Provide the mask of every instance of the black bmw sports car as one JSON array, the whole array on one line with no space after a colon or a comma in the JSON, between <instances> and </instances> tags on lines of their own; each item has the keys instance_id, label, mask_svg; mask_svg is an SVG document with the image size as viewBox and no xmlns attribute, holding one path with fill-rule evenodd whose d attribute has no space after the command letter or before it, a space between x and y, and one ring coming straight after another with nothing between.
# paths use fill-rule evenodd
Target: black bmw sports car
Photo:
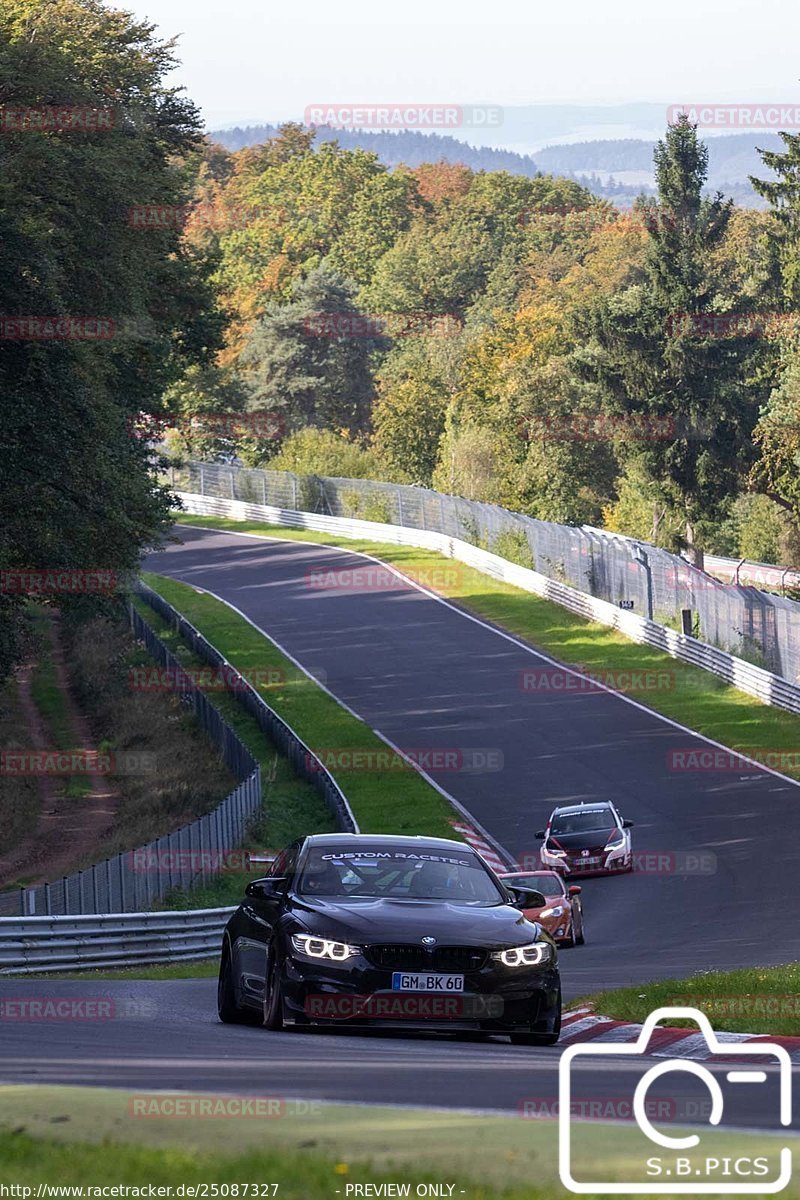
<instances>
[{"instance_id":1,"label":"black bmw sports car","mask_svg":"<svg viewBox=\"0 0 800 1200\"><path fill-rule=\"evenodd\" d=\"M561 993L555 943L539 925L527 921L520 910L546 904L539 892L504 886L475 851L459 842L433 838L338 834L310 836L294 843L276 857L268 877L252 881L224 933L218 991L218 1014L223 1022L261 1022L270 1029L305 1026L336 1026L341 1029L387 1027L508 1034L516 1044L552 1044L558 1040L561 1017Z\"/></svg>"}]
</instances>

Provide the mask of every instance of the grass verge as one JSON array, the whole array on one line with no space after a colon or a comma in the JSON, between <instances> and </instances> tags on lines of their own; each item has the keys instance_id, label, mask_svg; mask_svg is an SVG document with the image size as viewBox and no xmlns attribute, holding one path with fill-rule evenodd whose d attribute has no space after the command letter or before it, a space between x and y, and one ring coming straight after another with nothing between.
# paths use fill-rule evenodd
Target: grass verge
<instances>
[{"instance_id":1,"label":"grass verge","mask_svg":"<svg viewBox=\"0 0 800 1200\"><path fill-rule=\"evenodd\" d=\"M330 747L381 752L392 760L387 770L365 771L335 770L336 779L347 796L362 832L423 834L451 838L456 836L450 824L454 811L447 801L411 767L395 757L364 722L350 714L291 663L269 640L222 602L186 584L147 573L144 580L178 610L241 672L254 681L255 688L313 751ZM264 678L278 681L262 683Z\"/></svg>"},{"instance_id":2,"label":"grass verge","mask_svg":"<svg viewBox=\"0 0 800 1200\"><path fill-rule=\"evenodd\" d=\"M608 627L581 619L555 604L490 577L435 552L338 537L257 522L178 513L175 518L182 524L258 534L366 552L421 580L464 609L525 640L560 661L583 668L613 686L615 678L628 677L635 682L624 689L628 695L660 713L745 754L787 755L774 763L785 774L800 780L800 716L766 705L711 674L650 647L636 644Z\"/></svg>"},{"instance_id":3,"label":"grass verge","mask_svg":"<svg viewBox=\"0 0 800 1200\"><path fill-rule=\"evenodd\" d=\"M722 1031L780 1036L800 1036L800 962L772 968L749 968L728 972L709 972L682 979L669 980L593 994L581 999L577 1004L591 1004L597 1013L617 1019L641 1023L656 1007L670 1005L691 1006L707 1014L713 1028ZM692 1022L677 1020L669 1022L677 1027L695 1028Z\"/></svg>"},{"instance_id":4,"label":"grass verge","mask_svg":"<svg viewBox=\"0 0 800 1200\"><path fill-rule=\"evenodd\" d=\"M102 1089L12 1087L0 1089L0 1176L33 1188L42 1181L64 1184L221 1184L248 1181L278 1184L277 1200L330 1200L338 1195L381 1195L374 1186L383 1183L408 1184L410 1196L423 1183L453 1185L450 1196L481 1200L556 1200L567 1195L558 1182L556 1122L416 1109L326 1105L278 1100L280 1119L180 1118L142 1119L133 1115L132 1094ZM648 1148L635 1128L591 1122L577 1125L574 1138L591 1178L640 1179ZM721 1158L766 1155L773 1163L779 1142L766 1136L713 1132L702 1151ZM158 1091L135 1099L165 1104L175 1098ZM797 1200L800 1190L797 1181L781 1194ZM346 1186L369 1183L374 1187L359 1193Z\"/></svg>"},{"instance_id":5,"label":"grass verge","mask_svg":"<svg viewBox=\"0 0 800 1200\"><path fill-rule=\"evenodd\" d=\"M59 980L101 981L152 980L156 981L201 978L217 978L219 966L218 956L213 958L192 960L149 966L136 965L129 968L88 970L69 972L43 972L24 976L25 980Z\"/></svg>"}]
</instances>

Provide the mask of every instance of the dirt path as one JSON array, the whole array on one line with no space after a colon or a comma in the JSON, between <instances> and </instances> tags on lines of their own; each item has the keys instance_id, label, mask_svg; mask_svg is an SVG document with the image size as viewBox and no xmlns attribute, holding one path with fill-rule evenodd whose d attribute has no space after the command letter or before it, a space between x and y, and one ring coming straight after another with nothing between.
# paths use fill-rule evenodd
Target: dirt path
<instances>
[{"instance_id":1,"label":"dirt path","mask_svg":"<svg viewBox=\"0 0 800 1200\"><path fill-rule=\"evenodd\" d=\"M91 790L80 798L68 797L63 782L56 776L41 776L39 780L42 802L40 817L36 829L22 842L0 857L0 885L7 885L21 879L28 883L52 881L74 870L78 861L84 861L92 846L106 834L112 825L119 798L110 781L100 776L90 776ZM75 749L95 750L87 718L76 704L69 688L59 617L55 615L49 625L53 663L75 739ZM32 690L33 663L27 663L18 675L20 704L27 719L31 748L37 750L53 749L54 740L33 699Z\"/></svg>"}]
</instances>

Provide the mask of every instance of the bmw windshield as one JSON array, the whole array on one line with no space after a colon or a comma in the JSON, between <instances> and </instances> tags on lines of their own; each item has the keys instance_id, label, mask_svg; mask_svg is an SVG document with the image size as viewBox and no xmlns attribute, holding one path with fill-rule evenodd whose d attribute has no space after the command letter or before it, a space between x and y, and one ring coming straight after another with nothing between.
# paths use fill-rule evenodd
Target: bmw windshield
<instances>
[{"instance_id":1,"label":"bmw windshield","mask_svg":"<svg viewBox=\"0 0 800 1200\"><path fill-rule=\"evenodd\" d=\"M507 897L478 858L469 849L462 853L426 853L413 850L377 848L342 851L320 845L311 850L303 865L296 887L298 895L309 898L314 897L349 899L439 900L474 906L489 906L508 903Z\"/></svg>"}]
</instances>

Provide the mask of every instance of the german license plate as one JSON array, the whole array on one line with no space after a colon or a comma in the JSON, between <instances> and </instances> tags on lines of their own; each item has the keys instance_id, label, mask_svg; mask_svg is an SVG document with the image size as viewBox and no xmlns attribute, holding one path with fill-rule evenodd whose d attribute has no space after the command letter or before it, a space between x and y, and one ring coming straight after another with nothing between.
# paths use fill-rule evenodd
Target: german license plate
<instances>
[{"instance_id":1,"label":"german license plate","mask_svg":"<svg viewBox=\"0 0 800 1200\"><path fill-rule=\"evenodd\" d=\"M420 972L393 972L392 979L392 990L397 991L447 993L462 993L464 989L464 974L439 974Z\"/></svg>"},{"instance_id":2,"label":"german license plate","mask_svg":"<svg viewBox=\"0 0 800 1200\"><path fill-rule=\"evenodd\" d=\"M582 858L578 860L576 865L581 866L590 866L599 864L601 861L601 856L593 856L591 857Z\"/></svg>"}]
</instances>

